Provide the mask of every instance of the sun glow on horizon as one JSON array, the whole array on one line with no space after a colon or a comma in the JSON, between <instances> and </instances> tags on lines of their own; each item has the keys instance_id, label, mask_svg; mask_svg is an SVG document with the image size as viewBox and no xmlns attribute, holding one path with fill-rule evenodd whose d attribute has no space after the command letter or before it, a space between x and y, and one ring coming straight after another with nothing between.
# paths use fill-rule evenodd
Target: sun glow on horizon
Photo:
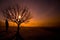
<instances>
[{"instance_id":1,"label":"sun glow on horizon","mask_svg":"<svg viewBox=\"0 0 60 40\"><path fill-rule=\"evenodd\" d=\"M31 19L30 22L24 23L23 23L19 26L26 27L36 27L47 26L56 26L57 21L50 19L52 20L48 19L50 20L35 20ZM14 22L9 22L10 26L14 26L12 27L16 26L17 28L17 24Z\"/></svg>"}]
</instances>

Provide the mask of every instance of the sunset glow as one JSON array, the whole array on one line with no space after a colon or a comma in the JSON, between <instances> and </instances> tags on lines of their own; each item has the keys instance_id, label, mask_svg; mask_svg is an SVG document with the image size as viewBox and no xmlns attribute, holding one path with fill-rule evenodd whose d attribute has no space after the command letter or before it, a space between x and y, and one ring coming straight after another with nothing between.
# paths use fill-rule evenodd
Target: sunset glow
<instances>
[{"instance_id":1,"label":"sunset glow","mask_svg":"<svg viewBox=\"0 0 60 40\"><path fill-rule=\"evenodd\" d=\"M17 17L20 19L21 19L21 16Z\"/></svg>"},{"instance_id":2,"label":"sunset glow","mask_svg":"<svg viewBox=\"0 0 60 40\"><path fill-rule=\"evenodd\" d=\"M19 5L20 6L27 6L28 7L30 12L32 13L30 14L34 17L30 18L32 19L28 21L30 22L25 23L27 22L22 23L21 26L53 26L57 25L60 21L59 16L60 18L60 15L59 6L57 2L56 3L53 1L47 1L35 0L31 1L33 0L27 0L23 1L24 0L20 1L16 1ZM1 8L5 8L6 6L6 8L11 5L14 5L14 1L10 3L10 1L8 5L8 2L1 3L2 6L0 6ZM12 26L17 26L16 23L12 22L9 21L9 25ZM5 19L1 17L3 17L1 12L0 15L1 16L0 20L1 20ZM20 15L16 18L21 19L21 15ZM6 5L5 6L5 4L6 4ZM3 7L3 5L4 5L4 6ZM22 12L22 11L21 10L21 12Z\"/></svg>"}]
</instances>

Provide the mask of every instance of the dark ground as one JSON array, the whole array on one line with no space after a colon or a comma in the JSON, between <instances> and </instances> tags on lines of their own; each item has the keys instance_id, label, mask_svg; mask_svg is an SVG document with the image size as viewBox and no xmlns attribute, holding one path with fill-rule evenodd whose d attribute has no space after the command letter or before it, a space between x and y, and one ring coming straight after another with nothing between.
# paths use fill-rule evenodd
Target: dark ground
<instances>
[{"instance_id":1,"label":"dark ground","mask_svg":"<svg viewBox=\"0 0 60 40\"><path fill-rule=\"evenodd\" d=\"M60 27L21 27L20 31L19 31L20 33L19 33L24 40L60 40ZM13 40L15 40L16 37L13 36L16 34L17 27L9 27L9 29L7 33L5 32L5 28L0 28L0 40L12 40L12 38L13 38ZM14 37L14 38L13 38Z\"/></svg>"}]
</instances>

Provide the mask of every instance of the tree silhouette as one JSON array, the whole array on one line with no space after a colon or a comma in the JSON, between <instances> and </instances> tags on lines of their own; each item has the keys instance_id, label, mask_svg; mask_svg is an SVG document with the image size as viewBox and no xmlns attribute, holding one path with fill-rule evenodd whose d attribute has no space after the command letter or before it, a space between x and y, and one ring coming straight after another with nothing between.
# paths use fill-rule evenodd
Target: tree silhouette
<instances>
[{"instance_id":1,"label":"tree silhouette","mask_svg":"<svg viewBox=\"0 0 60 40\"><path fill-rule=\"evenodd\" d=\"M8 29L9 25L8 20L5 20L5 25L6 23L5 28L6 26L6 32L8 32Z\"/></svg>"},{"instance_id":2,"label":"tree silhouette","mask_svg":"<svg viewBox=\"0 0 60 40\"><path fill-rule=\"evenodd\" d=\"M28 12L28 8L24 7L26 8L20 8L17 4L16 7L9 7L5 9L2 11L4 16L7 20L10 20L18 24L18 29L19 27L19 25L24 22L29 21L30 18L31 20L31 16L29 10Z\"/></svg>"},{"instance_id":3,"label":"tree silhouette","mask_svg":"<svg viewBox=\"0 0 60 40\"><path fill-rule=\"evenodd\" d=\"M27 7L21 7L18 5L14 5L16 6L10 6L7 8L3 10L2 9L3 14L6 19L11 21L17 23L18 27L17 29L17 33L19 33L19 25L22 23L30 21L28 20L31 19L31 15L30 12Z\"/></svg>"}]
</instances>

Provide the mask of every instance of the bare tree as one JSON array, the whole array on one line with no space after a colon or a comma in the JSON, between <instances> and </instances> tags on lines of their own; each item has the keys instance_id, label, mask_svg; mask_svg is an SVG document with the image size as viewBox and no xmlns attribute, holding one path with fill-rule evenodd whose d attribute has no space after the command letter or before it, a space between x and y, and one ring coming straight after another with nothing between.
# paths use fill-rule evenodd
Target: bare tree
<instances>
[{"instance_id":1,"label":"bare tree","mask_svg":"<svg viewBox=\"0 0 60 40\"><path fill-rule=\"evenodd\" d=\"M18 33L19 31L19 26L20 24L26 22L27 20L28 22L30 18L31 20L31 16L30 12L27 7L25 7L23 8L18 5L14 5L16 6L10 6L7 8L3 10L2 9L3 14L6 19L16 23L18 24Z\"/></svg>"}]
</instances>

